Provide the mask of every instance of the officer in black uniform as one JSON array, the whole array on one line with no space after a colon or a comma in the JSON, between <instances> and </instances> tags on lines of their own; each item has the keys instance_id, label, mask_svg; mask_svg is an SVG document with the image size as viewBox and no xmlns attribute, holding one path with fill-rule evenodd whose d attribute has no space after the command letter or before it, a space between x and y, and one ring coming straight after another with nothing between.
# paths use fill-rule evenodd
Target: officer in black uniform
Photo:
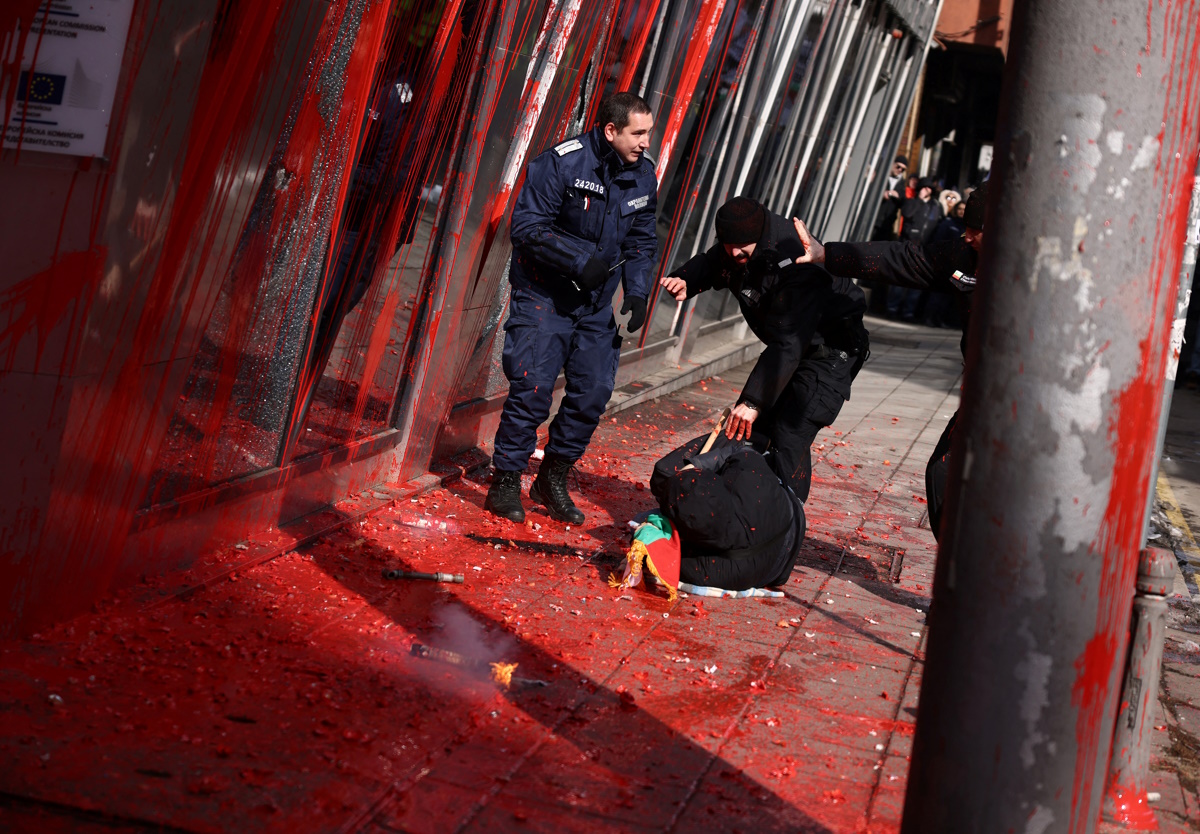
<instances>
[{"instance_id":1,"label":"officer in black uniform","mask_svg":"<svg viewBox=\"0 0 1200 834\"><path fill-rule=\"evenodd\" d=\"M811 478L811 445L820 429L832 423L850 394L850 384L868 355L868 336L861 319L866 308L864 293L850 279L835 277L819 267L794 263L804 249L790 220L770 212L752 198L735 197L718 210L715 223L718 243L659 281L679 301L708 289L728 288L733 293L751 330L766 344L729 418L726 434L736 440L758 438L760 447L769 446L768 458L780 477L802 501L807 499Z\"/></svg>"},{"instance_id":2,"label":"officer in black uniform","mask_svg":"<svg viewBox=\"0 0 1200 834\"><path fill-rule=\"evenodd\" d=\"M521 476L536 445L537 429L548 417L559 370L565 371L566 390L550 430L544 457L529 498L545 507L558 520L577 525L585 519L568 494L567 473L585 451L613 390L621 345L611 303L618 284L625 286L622 313L631 313L626 329L635 333L644 323L657 252L655 221L657 182L653 162L646 154L653 125L650 107L634 93L617 93L601 105L595 128L545 151L530 162L512 216L511 296L503 350L503 369L510 384L494 442L494 478L485 503L487 510L516 522L525 520L520 497Z\"/></svg>"},{"instance_id":3,"label":"officer in black uniform","mask_svg":"<svg viewBox=\"0 0 1200 834\"><path fill-rule=\"evenodd\" d=\"M971 299L974 287L979 252L982 244L988 184L985 180L982 186L970 194L962 220L967 229L961 238L921 245L913 242L869 243L821 243L812 238L801 221L794 220L795 229L807 252L797 261L802 264L822 264L835 275L871 280L903 287L951 292L959 299L964 327L960 347L965 358ZM936 539L940 537L952 435L958 415L956 411L941 435L926 469L926 489L931 529Z\"/></svg>"}]
</instances>

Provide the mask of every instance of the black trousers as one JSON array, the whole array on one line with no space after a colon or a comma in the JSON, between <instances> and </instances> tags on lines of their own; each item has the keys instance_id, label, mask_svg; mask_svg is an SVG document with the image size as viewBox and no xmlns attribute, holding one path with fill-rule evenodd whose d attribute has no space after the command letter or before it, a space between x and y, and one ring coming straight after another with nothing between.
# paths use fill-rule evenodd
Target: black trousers
<instances>
[{"instance_id":1,"label":"black trousers","mask_svg":"<svg viewBox=\"0 0 1200 834\"><path fill-rule=\"evenodd\" d=\"M942 516L944 507L952 434L958 415L957 411L951 418L938 441L926 468L925 479L930 526L936 540L940 541Z\"/></svg>"},{"instance_id":2,"label":"black trousers","mask_svg":"<svg viewBox=\"0 0 1200 834\"><path fill-rule=\"evenodd\" d=\"M833 423L849 395L856 357L834 351L830 355L802 360L787 388L766 415L762 427L754 426L754 437L770 440L769 457L774 469L802 502L807 500L810 490L812 469L811 446L820 430Z\"/></svg>"}]
</instances>

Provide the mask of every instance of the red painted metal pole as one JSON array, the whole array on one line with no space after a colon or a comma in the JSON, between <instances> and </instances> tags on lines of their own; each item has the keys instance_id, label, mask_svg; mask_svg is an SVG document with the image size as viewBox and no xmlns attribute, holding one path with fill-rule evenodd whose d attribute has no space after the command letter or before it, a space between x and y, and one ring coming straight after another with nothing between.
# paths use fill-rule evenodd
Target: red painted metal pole
<instances>
[{"instance_id":1,"label":"red painted metal pole","mask_svg":"<svg viewBox=\"0 0 1200 834\"><path fill-rule=\"evenodd\" d=\"M935 577L929 644L903 824L905 832L1089 832L1098 821L1119 692L1164 375L1175 289L1161 277L1178 274L1200 123L1200 0L1098 4L1043 0L1017 5L1005 82L997 166L969 343L964 403L956 436L943 542Z\"/></svg>"}]
</instances>

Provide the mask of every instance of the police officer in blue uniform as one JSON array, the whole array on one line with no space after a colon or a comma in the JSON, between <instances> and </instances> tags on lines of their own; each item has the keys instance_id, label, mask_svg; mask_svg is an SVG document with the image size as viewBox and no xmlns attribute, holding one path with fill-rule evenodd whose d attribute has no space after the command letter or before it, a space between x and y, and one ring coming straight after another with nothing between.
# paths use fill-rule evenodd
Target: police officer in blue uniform
<instances>
[{"instance_id":1,"label":"police officer in blue uniform","mask_svg":"<svg viewBox=\"0 0 1200 834\"><path fill-rule=\"evenodd\" d=\"M602 103L594 129L539 154L528 164L525 182L514 207L511 228L512 248L510 314L504 326L503 369L510 384L494 442L494 476L484 507L492 513L520 523L526 515L520 499L521 477L535 448L538 427L548 418L557 375L564 370L567 385L530 496L556 519L576 525L585 519L567 491L567 473L584 453L613 390L621 345L611 301L619 283L624 285L623 313L631 313L626 329L635 333L644 323L657 253L655 222L657 181L652 160L646 154L654 121L649 106L637 95L622 91Z\"/></svg>"}]
</instances>

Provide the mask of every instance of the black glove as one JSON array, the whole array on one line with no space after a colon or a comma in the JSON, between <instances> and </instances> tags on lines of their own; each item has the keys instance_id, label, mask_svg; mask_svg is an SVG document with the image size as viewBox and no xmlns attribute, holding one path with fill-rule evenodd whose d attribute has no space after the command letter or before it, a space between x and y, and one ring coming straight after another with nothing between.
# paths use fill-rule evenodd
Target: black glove
<instances>
[{"instance_id":1,"label":"black glove","mask_svg":"<svg viewBox=\"0 0 1200 834\"><path fill-rule=\"evenodd\" d=\"M713 472L717 472L723 467L730 457L744 448L744 443L727 440L722 432L720 436L725 442L706 453L697 453L684 459L686 463L691 465L698 469Z\"/></svg>"},{"instance_id":2,"label":"black glove","mask_svg":"<svg viewBox=\"0 0 1200 834\"><path fill-rule=\"evenodd\" d=\"M586 263L579 277L573 282L576 288L582 292L589 293L600 287L606 282L609 275L608 265L602 259L591 257Z\"/></svg>"},{"instance_id":3,"label":"black glove","mask_svg":"<svg viewBox=\"0 0 1200 834\"><path fill-rule=\"evenodd\" d=\"M631 316L626 325L627 331L631 333L637 332L644 324L646 316L647 303L645 298L633 296L625 296L621 311L622 314L632 312Z\"/></svg>"}]
</instances>

